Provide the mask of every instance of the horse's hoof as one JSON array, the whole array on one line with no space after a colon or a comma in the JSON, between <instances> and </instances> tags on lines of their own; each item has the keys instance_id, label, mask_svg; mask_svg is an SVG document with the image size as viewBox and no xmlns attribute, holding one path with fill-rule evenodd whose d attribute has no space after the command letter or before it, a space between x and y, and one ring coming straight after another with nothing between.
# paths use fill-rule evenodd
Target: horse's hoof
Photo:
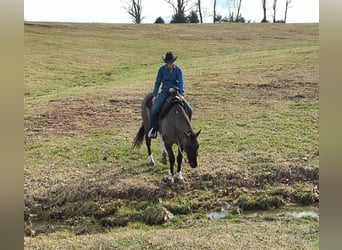
<instances>
[{"instance_id":1,"label":"horse's hoof","mask_svg":"<svg viewBox=\"0 0 342 250\"><path fill-rule=\"evenodd\" d=\"M152 167L156 164L155 163L154 159L152 155L148 156L148 165Z\"/></svg>"},{"instance_id":2,"label":"horse's hoof","mask_svg":"<svg viewBox=\"0 0 342 250\"><path fill-rule=\"evenodd\" d=\"M175 177L176 182L179 183L183 184L184 183L184 179L181 172L178 172Z\"/></svg>"},{"instance_id":3,"label":"horse's hoof","mask_svg":"<svg viewBox=\"0 0 342 250\"><path fill-rule=\"evenodd\" d=\"M184 178L177 178L176 176L175 181L175 182L180 184L184 184L185 182Z\"/></svg>"},{"instance_id":4,"label":"horse's hoof","mask_svg":"<svg viewBox=\"0 0 342 250\"><path fill-rule=\"evenodd\" d=\"M167 179L168 179L168 183L174 183L174 177L170 176L168 176Z\"/></svg>"},{"instance_id":5,"label":"horse's hoof","mask_svg":"<svg viewBox=\"0 0 342 250\"><path fill-rule=\"evenodd\" d=\"M168 177L164 177L163 180L164 182L170 184L174 183L174 178L172 177L166 176Z\"/></svg>"},{"instance_id":6,"label":"horse's hoof","mask_svg":"<svg viewBox=\"0 0 342 250\"><path fill-rule=\"evenodd\" d=\"M167 159L162 158L162 160L161 161L163 165L166 165L167 163Z\"/></svg>"}]
</instances>

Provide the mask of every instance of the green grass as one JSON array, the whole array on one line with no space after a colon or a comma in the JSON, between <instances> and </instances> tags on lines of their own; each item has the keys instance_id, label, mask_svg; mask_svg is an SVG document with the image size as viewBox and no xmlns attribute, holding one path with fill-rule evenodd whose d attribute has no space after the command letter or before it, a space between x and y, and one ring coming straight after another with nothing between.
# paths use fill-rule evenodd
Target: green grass
<instances>
[{"instance_id":1,"label":"green grass","mask_svg":"<svg viewBox=\"0 0 342 250\"><path fill-rule=\"evenodd\" d=\"M25 201L25 249L57 249L61 246L67 249L143 249L150 248L213 249L263 248L289 249L293 248L318 249L318 221L288 216L263 215L249 216L250 212L265 210L270 212L279 207L286 210L288 204L316 206L318 202L319 157L318 106L319 41L317 24L249 24L157 25L30 23L25 25L24 63L25 143L24 193ZM200 136L199 167L192 170L186 163L183 167L184 185L171 185L163 182L169 167L161 164L160 144L154 141L152 147L158 165L152 168L146 165L147 153L144 145L140 150L132 149L132 141L141 123L140 106L144 95L152 90L157 70L167 49L179 56L177 62L184 70L186 85L186 97L194 108L192 124L195 130L203 129ZM147 225L142 218L145 210L153 206L167 208L176 216L162 225L154 226ZM223 203L228 203L241 212L218 221L207 220L206 213L221 210Z\"/></svg>"},{"instance_id":2,"label":"green grass","mask_svg":"<svg viewBox=\"0 0 342 250\"><path fill-rule=\"evenodd\" d=\"M50 235L48 249L57 249L61 246L69 246L68 249L132 249L145 249L149 248L156 249L167 249L171 247L178 249L239 249L243 248L252 249L262 249L266 247L277 249L291 249L295 248L314 249L319 249L317 235L318 231L317 222L304 219L295 219L285 216L272 216L257 218L224 219L221 221L212 221L193 219L185 224L189 226L179 227L177 222L177 227L168 225L167 227L153 226L146 226L139 224L133 224L124 228L118 228L107 233L76 236L72 233L64 231L57 232ZM45 239L38 235L35 239L28 238L26 242L27 248L38 246L47 246ZM250 230L256 226L253 224L258 224L258 230ZM277 233L268 233L272 230ZM243 236L248 234L248 238Z\"/></svg>"}]
</instances>

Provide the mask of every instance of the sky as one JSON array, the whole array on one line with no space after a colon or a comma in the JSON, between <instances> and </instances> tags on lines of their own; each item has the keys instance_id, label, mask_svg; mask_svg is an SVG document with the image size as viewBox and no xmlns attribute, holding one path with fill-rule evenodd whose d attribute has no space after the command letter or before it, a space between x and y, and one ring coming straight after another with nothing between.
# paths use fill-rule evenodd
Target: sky
<instances>
[{"instance_id":1,"label":"sky","mask_svg":"<svg viewBox=\"0 0 342 250\"><path fill-rule=\"evenodd\" d=\"M24 0L24 21L68 22L109 23L133 23L130 17L124 7L127 0ZM319 0L293 0L287 14L287 23L319 23ZM142 13L143 19L142 23L154 23L156 19L160 16L168 23L173 13L172 6L164 0L142 0ZM248 21L255 22L261 22L263 15L261 0L242 0L241 13L244 18ZM203 18L205 23L211 23L213 19L212 15L213 7L213 0L201 0ZM223 17L228 16L229 11L228 8L227 0L217 0L217 12ZM277 0L277 10L276 19L284 19L285 9L285 0ZM272 21L272 6L273 0L268 0L267 13L267 20Z\"/></svg>"}]
</instances>

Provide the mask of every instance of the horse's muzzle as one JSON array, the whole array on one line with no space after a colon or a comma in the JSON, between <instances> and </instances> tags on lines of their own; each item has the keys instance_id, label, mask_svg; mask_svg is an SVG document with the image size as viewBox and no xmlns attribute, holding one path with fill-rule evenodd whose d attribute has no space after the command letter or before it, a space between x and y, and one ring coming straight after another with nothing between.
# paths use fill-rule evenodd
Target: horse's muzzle
<instances>
[{"instance_id":1,"label":"horse's muzzle","mask_svg":"<svg viewBox=\"0 0 342 250\"><path fill-rule=\"evenodd\" d=\"M196 168L197 166L197 162L189 162L190 167L192 168Z\"/></svg>"}]
</instances>

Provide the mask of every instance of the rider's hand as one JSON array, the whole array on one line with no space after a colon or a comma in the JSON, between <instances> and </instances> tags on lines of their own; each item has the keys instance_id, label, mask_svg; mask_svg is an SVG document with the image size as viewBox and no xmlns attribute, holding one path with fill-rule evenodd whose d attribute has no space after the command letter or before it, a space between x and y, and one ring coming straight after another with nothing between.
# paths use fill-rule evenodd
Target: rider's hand
<instances>
[{"instance_id":1,"label":"rider's hand","mask_svg":"<svg viewBox=\"0 0 342 250\"><path fill-rule=\"evenodd\" d=\"M152 100L152 104L154 104L156 102L157 98L157 96L153 96Z\"/></svg>"},{"instance_id":2,"label":"rider's hand","mask_svg":"<svg viewBox=\"0 0 342 250\"><path fill-rule=\"evenodd\" d=\"M179 101L183 102L182 101L184 100L184 96L180 95L179 96Z\"/></svg>"}]
</instances>

